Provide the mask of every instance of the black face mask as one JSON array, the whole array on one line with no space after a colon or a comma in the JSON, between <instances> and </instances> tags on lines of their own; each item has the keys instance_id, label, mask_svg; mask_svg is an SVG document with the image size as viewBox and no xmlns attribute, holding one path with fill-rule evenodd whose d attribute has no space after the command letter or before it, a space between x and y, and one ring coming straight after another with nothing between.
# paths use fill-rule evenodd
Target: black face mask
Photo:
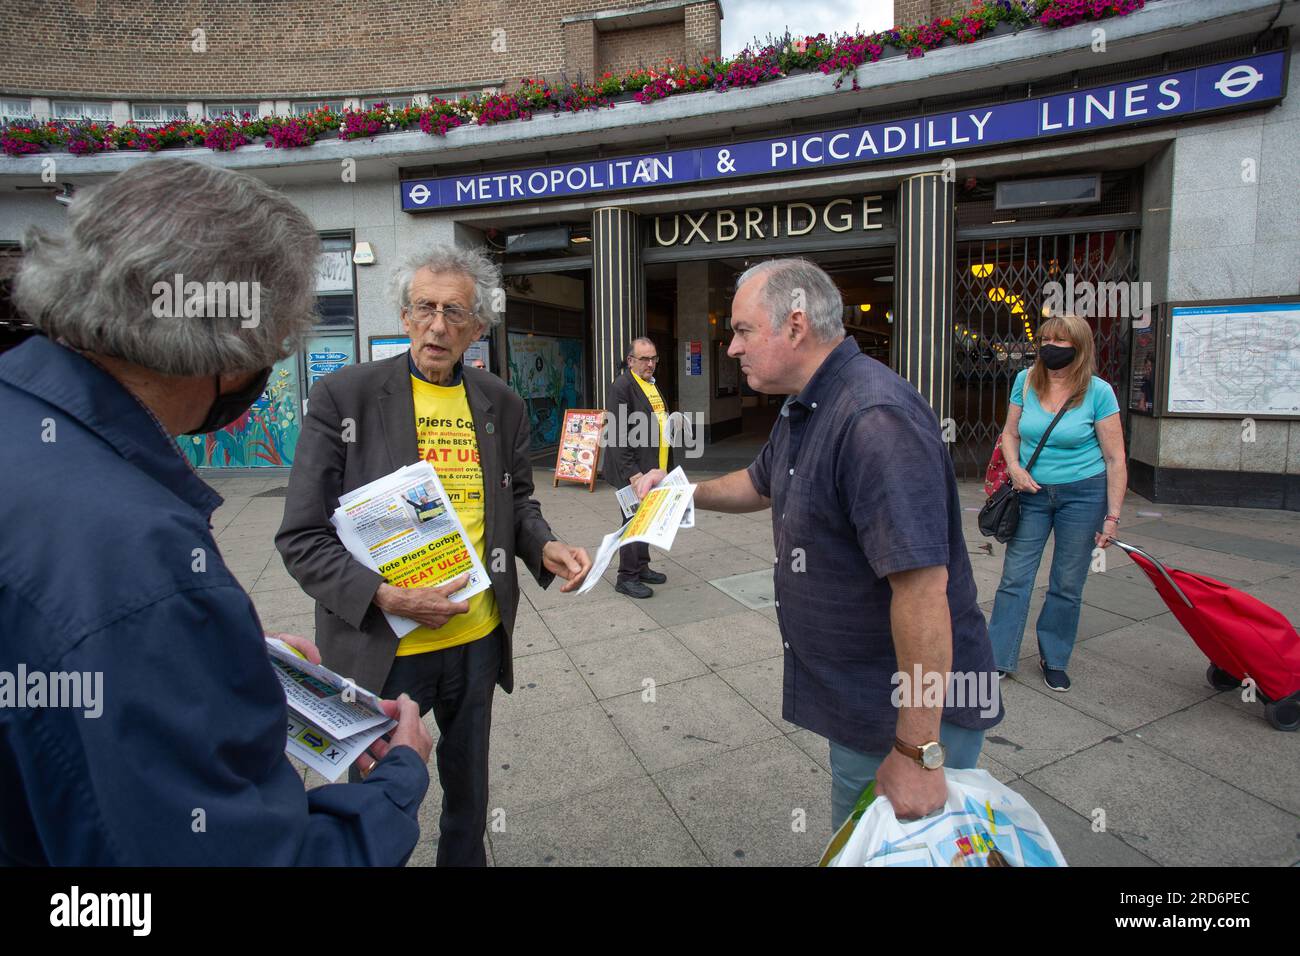
<instances>
[{"instance_id":1,"label":"black face mask","mask_svg":"<svg viewBox=\"0 0 1300 956\"><path fill-rule=\"evenodd\" d=\"M220 375L215 376L217 395L209 409L206 417L201 425L185 434L190 435L198 435L218 431L232 423L248 410L258 399L264 391L273 368L269 366L256 375L254 379L246 386L233 393L222 394L220 390Z\"/></svg>"},{"instance_id":2,"label":"black face mask","mask_svg":"<svg viewBox=\"0 0 1300 956\"><path fill-rule=\"evenodd\" d=\"M1076 356L1076 349L1072 347L1063 347L1052 345L1042 345L1039 350L1039 354L1045 367L1050 370L1060 370L1065 368L1073 362Z\"/></svg>"}]
</instances>

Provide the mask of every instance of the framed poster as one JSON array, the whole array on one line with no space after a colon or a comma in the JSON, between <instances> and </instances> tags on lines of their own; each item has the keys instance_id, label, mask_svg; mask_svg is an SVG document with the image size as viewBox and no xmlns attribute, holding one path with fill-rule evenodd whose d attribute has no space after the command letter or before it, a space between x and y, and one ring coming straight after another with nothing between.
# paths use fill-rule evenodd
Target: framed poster
<instances>
[{"instance_id":1,"label":"framed poster","mask_svg":"<svg viewBox=\"0 0 1300 956\"><path fill-rule=\"evenodd\" d=\"M589 491L593 491L599 466L601 446L601 433L605 411L598 409L567 409L564 414L559 441L553 487L564 481L586 484Z\"/></svg>"},{"instance_id":2,"label":"framed poster","mask_svg":"<svg viewBox=\"0 0 1300 956\"><path fill-rule=\"evenodd\" d=\"M405 336L370 336L368 340L369 350L369 361L379 361L402 353L408 350L410 346L409 338Z\"/></svg>"},{"instance_id":3,"label":"framed poster","mask_svg":"<svg viewBox=\"0 0 1300 956\"><path fill-rule=\"evenodd\" d=\"M1295 296L1177 303L1167 304L1164 334L1165 355L1162 406L1164 415L1230 418L1246 417L1300 419L1300 298Z\"/></svg>"},{"instance_id":4,"label":"framed poster","mask_svg":"<svg viewBox=\"0 0 1300 956\"><path fill-rule=\"evenodd\" d=\"M1159 324L1154 315L1154 310L1147 310L1142 316L1134 321L1130 333L1130 374L1128 394L1128 406L1130 411L1151 416L1158 415L1160 352Z\"/></svg>"}]
</instances>

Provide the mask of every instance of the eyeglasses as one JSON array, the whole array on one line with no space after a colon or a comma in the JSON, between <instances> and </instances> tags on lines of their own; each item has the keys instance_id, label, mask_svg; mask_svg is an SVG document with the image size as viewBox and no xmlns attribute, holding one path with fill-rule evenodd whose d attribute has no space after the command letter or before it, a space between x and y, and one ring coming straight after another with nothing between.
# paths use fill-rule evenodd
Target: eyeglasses
<instances>
[{"instance_id":1,"label":"eyeglasses","mask_svg":"<svg viewBox=\"0 0 1300 956\"><path fill-rule=\"evenodd\" d=\"M659 360L658 356L633 356L633 360L653 364L657 364Z\"/></svg>"},{"instance_id":2,"label":"eyeglasses","mask_svg":"<svg viewBox=\"0 0 1300 956\"><path fill-rule=\"evenodd\" d=\"M426 302L418 302L409 307L411 312L413 322L420 326L427 326L436 314L441 314L445 323L453 327L462 327L477 317L476 313L454 305L439 309L434 307L432 303Z\"/></svg>"}]
</instances>

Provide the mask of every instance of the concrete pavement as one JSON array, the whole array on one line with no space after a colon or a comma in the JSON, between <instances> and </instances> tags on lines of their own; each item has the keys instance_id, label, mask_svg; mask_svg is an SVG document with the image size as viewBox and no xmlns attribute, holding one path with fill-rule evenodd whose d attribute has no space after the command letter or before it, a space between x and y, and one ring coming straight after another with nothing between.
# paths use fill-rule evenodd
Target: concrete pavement
<instances>
[{"instance_id":1,"label":"concrete pavement","mask_svg":"<svg viewBox=\"0 0 1300 956\"><path fill-rule=\"evenodd\" d=\"M670 554L654 553L652 565L670 577L649 600L635 601L613 591L613 571L589 594L579 598L539 589L520 566L523 594L515 635L517 690L495 694L488 851L494 865L808 865L816 862L830 836L830 778L826 740L781 720L781 643L773 608L750 609L717 586L738 575L771 570L773 548L769 512L742 516L700 512L696 529L680 532ZM1276 732L1238 691L1215 693L1204 680L1207 662L1132 562L1117 549L1107 551L1107 569L1089 576L1068 695L1047 690L1036 667L1032 623L1045 591L1051 548L1040 569L1020 673L1002 683L1007 717L988 735L980 765L1024 795L1043 816L1072 865L1295 865L1300 862L1300 733ZM1300 623L1300 513L1156 505L1130 494L1120 535L1174 566L1208 574L1255 595ZM209 478L226 500L213 522L226 563L251 593L266 628L313 635L312 602L286 573L271 541L283 510L284 472ZM609 487L551 486L550 471L536 469L537 496L557 536L591 550L612 527L615 500ZM1001 572L1003 546L981 537L974 525L983 487L966 482L961 489L968 546L983 608L989 612ZM422 841L410 864L433 864L441 793L435 781L422 809Z\"/></svg>"}]
</instances>

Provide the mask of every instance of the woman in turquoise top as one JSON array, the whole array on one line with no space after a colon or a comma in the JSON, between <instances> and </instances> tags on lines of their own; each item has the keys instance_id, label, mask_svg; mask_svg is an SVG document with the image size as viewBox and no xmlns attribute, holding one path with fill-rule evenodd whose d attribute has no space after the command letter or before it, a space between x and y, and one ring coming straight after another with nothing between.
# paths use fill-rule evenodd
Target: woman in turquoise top
<instances>
[{"instance_id":1,"label":"woman in turquoise top","mask_svg":"<svg viewBox=\"0 0 1300 956\"><path fill-rule=\"evenodd\" d=\"M999 674L1015 672L1034 583L1049 534L1055 537L1048 591L1036 623L1040 666L1047 687L1064 693L1070 686L1067 669L1077 632L1082 595L1094 548L1107 548L1116 535L1127 482L1126 464L1118 402L1110 385L1095 375L1093 335L1086 321L1073 315L1047 319L1039 328L1039 350L1036 364L1018 375L1012 388L1002 448L1010 481L1020 493L1020 519L1015 536L1007 545L1002 576L988 629ZM1069 408L1052 430L1031 474L1024 469L1052 419L1063 405Z\"/></svg>"}]
</instances>

